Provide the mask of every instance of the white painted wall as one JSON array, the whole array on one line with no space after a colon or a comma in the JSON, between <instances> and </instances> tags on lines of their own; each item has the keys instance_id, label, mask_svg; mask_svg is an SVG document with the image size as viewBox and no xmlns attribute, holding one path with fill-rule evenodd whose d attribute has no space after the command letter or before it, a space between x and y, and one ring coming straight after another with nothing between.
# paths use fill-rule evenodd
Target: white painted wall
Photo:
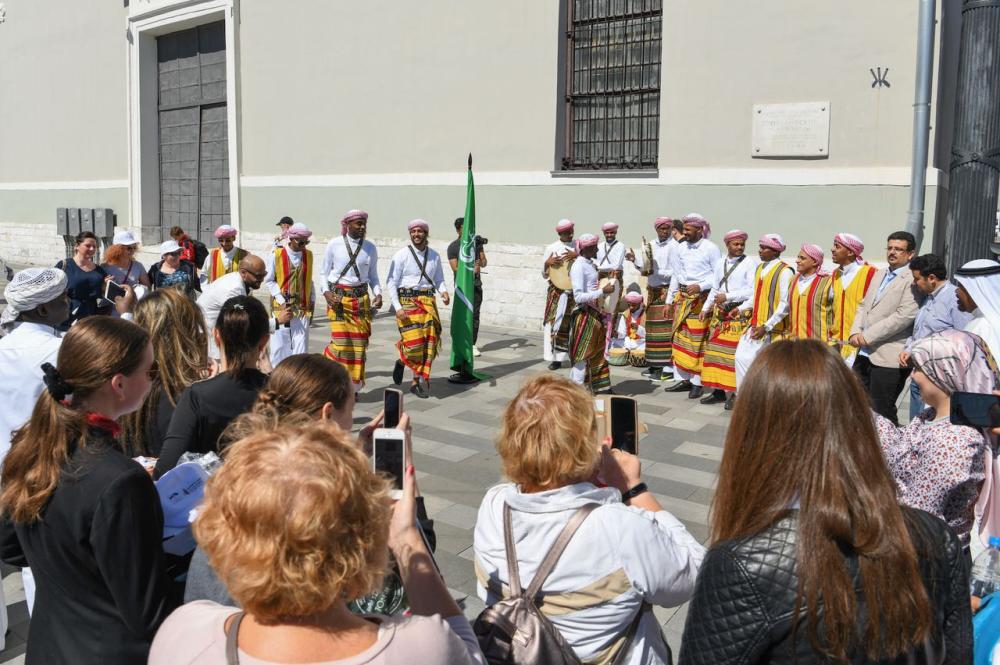
<instances>
[{"instance_id":1,"label":"white painted wall","mask_svg":"<svg viewBox=\"0 0 1000 665\"><path fill-rule=\"evenodd\" d=\"M125 180L127 173L125 46L124 10L121 2L82 2L78 0L5 0L6 20L0 26L0 183L70 181Z\"/></svg>"}]
</instances>

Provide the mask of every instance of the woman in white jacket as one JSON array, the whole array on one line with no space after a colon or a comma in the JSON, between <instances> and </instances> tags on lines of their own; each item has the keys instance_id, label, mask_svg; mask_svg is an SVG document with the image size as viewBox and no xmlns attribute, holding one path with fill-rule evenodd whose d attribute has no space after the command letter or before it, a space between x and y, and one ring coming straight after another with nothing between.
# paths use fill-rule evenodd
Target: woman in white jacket
<instances>
[{"instance_id":1,"label":"woman in white jacket","mask_svg":"<svg viewBox=\"0 0 1000 665\"><path fill-rule=\"evenodd\" d=\"M649 605L678 606L690 598L705 551L680 522L663 508L640 480L639 458L598 444L593 397L581 387L560 377L541 375L529 380L505 409L497 446L509 482L489 489L479 511L474 537L475 565L480 596L490 606L509 593L503 526L504 505L512 507L512 527L522 586L526 588L560 531L577 509L591 503L601 504L581 524L541 589L539 606L583 662L610 662L625 645L628 629L639 612L643 614L625 662L631 665L669 663L668 650Z\"/></svg>"}]
</instances>

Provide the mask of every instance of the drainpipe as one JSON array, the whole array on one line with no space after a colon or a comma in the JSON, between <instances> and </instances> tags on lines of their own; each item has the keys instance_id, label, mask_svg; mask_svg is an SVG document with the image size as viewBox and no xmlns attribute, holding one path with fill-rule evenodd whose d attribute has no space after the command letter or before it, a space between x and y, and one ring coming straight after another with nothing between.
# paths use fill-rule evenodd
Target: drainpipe
<instances>
[{"instance_id":1,"label":"drainpipe","mask_svg":"<svg viewBox=\"0 0 1000 665\"><path fill-rule=\"evenodd\" d=\"M930 115L933 69L936 0L920 0L918 27L916 74L913 126L913 148L911 170L910 201L906 224L906 230L916 238L916 248L919 252L924 232L924 223L925 190L929 144Z\"/></svg>"}]
</instances>

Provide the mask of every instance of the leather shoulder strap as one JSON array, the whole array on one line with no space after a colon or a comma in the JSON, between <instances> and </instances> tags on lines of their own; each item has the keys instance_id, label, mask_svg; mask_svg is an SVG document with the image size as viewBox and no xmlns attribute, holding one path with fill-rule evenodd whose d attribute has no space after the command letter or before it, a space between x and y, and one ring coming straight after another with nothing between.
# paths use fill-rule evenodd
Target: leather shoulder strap
<instances>
[{"instance_id":1,"label":"leather shoulder strap","mask_svg":"<svg viewBox=\"0 0 1000 665\"><path fill-rule=\"evenodd\" d=\"M562 530L543 560L526 592L527 596L532 599L536 596L566 547L581 524L599 505L595 503L581 507L576 511Z\"/></svg>"},{"instance_id":2,"label":"leather shoulder strap","mask_svg":"<svg viewBox=\"0 0 1000 665\"><path fill-rule=\"evenodd\" d=\"M433 279L426 273L426 266L429 261L430 255L429 257L430 248L429 246L425 248L424 261L422 265L412 245L408 245L408 248L415 262L421 273L422 277L430 283L431 289L435 289L436 286Z\"/></svg>"},{"instance_id":3,"label":"leather shoulder strap","mask_svg":"<svg viewBox=\"0 0 1000 665\"><path fill-rule=\"evenodd\" d=\"M238 634L240 625L245 615L244 611L241 611L232 616L234 617L227 634L226 643L226 659L227 665L239 665L238 650Z\"/></svg>"}]
</instances>

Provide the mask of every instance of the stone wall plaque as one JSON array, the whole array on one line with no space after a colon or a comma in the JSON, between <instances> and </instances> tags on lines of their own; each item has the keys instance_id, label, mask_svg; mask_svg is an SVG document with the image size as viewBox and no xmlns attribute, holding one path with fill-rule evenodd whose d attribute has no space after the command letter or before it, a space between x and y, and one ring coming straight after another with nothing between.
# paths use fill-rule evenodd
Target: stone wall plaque
<instances>
[{"instance_id":1,"label":"stone wall plaque","mask_svg":"<svg viewBox=\"0 0 1000 665\"><path fill-rule=\"evenodd\" d=\"M752 136L751 157L827 157L829 153L830 102L804 102L806 103L758 104L753 106L752 115Z\"/></svg>"}]
</instances>

